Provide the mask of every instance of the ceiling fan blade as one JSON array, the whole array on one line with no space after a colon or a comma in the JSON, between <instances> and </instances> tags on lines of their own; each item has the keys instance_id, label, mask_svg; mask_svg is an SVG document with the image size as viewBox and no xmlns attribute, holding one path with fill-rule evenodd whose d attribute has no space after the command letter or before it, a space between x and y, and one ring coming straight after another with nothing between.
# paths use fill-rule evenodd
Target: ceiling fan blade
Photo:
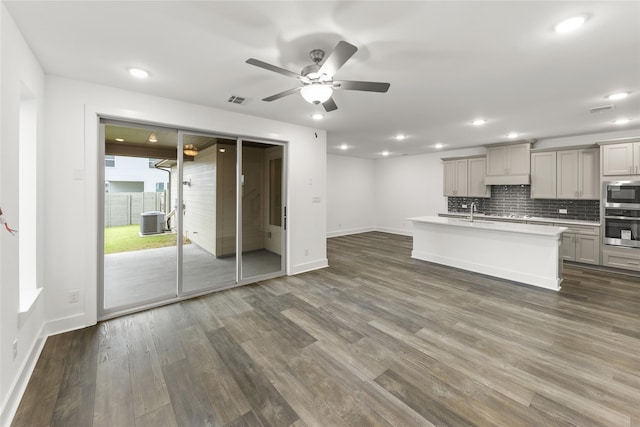
<instances>
[{"instance_id":1,"label":"ceiling fan blade","mask_svg":"<svg viewBox=\"0 0 640 427\"><path fill-rule=\"evenodd\" d=\"M341 40L325 60L318 72L322 74L325 74L331 78L337 71L350 58L358 51L357 47Z\"/></svg>"},{"instance_id":2,"label":"ceiling fan blade","mask_svg":"<svg viewBox=\"0 0 640 427\"><path fill-rule=\"evenodd\" d=\"M381 82L355 81L351 81L341 80L339 81L333 81L333 87L337 89L350 90L362 91L379 92L383 93L388 91L390 84Z\"/></svg>"},{"instance_id":3,"label":"ceiling fan blade","mask_svg":"<svg viewBox=\"0 0 640 427\"><path fill-rule=\"evenodd\" d=\"M248 58L245 62L252 65L271 71L284 75L288 77L292 77L305 82L309 82L309 79L301 75L296 73L273 65L253 58Z\"/></svg>"},{"instance_id":4,"label":"ceiling fan blade","mask_svg":"<svg viewBox=\"0 0 640 427\"><path fill-rule=\"evenodd\" d=\"M297 92L302 88L300 87L296 87L298 88L293 88L276 94L265 98L262 100L265 101L269 102L288 96Z\"/></svg>"},{"instance_id":5,"label":"ceiling fan blade","mask_svg":"<svg viewBox=\"0 0 640 427\"><path fill-rule=\"evenodd\" d=\"M330 112L336 110L338 108L335 102L331 96L329 99L322 104L326 112Z\"/></svg>"}]
</instances>

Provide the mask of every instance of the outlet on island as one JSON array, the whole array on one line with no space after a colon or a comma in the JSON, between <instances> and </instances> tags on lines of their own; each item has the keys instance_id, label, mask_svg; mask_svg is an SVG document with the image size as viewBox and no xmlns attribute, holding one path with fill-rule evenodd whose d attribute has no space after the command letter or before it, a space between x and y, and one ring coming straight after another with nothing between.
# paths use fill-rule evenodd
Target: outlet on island
<instances>
[{"instance_id":1,"label":"outlet on island","mask_svg":"<svg viewBox=\"0 0 640 427\"><path fill-rule=\"evenodd\" d=\"M464 209L468 208L468 205L466 204L462 204L462 208Z\"/></svg>"},{"instance_id":2,"label":"outlet on island","mask_svg":"<svg viewBox=\"0 0 640 427\"><path fill-rule=\"evenodd\" d=\"M558 210L559 214L567 214L567 209L560 209Z\"/></svg>"}]
</instances>

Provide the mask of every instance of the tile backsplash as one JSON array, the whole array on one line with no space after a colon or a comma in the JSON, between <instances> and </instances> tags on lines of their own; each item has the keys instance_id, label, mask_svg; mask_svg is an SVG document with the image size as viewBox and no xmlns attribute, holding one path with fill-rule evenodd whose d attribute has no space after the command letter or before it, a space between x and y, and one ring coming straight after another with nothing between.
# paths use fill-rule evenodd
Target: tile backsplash
<instances>
[{"instance_id":1,"label":"tile backsplash","mask_svg":"<svg viewBox=\"0 0 640 427\"><path fill-rule=\"evenodd\" d=\"M599 221L600 202L596 200L571 200L549 199L530 199L530 185L493 185L491 189L491 198L457 197L448 197L448 212L468 212L468 208L464 209L461 205L476 202L478 213L493 215L508 215L527 216L592 221ZM568 214L560 214L558 209L566 209Z\"/></svg>"}]
</instances>

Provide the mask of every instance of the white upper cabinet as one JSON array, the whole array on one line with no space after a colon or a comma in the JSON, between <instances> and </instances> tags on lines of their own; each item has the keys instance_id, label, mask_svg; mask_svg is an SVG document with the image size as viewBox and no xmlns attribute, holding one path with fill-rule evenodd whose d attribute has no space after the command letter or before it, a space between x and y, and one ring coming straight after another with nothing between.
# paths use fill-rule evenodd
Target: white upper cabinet
<instances>
[{"instance_id":1,"label":"white upper cabinet","mask_svg":"<svg viewBox=\"0 0 640 427\"><path fill-rule=\"evenodd\" d=\"M578 150L578 190L579 194L578 198L582 199L599 200L600 198L600 151L597 147L592 149L586 149Z\"/></svg>"},{"instance_id":2,"label":"white upper cabinet","mask_svg":"<svg viewBox=\"0 0 640 427\"><path fill-rule=\"evenodd\" d=\"M607 145L602 145L602 154L603 158L602 167L602 176L636 175L640 174L640 142L623 143Z\"/></svg>"},{"instance_id":3,"label":"white upper cabinet","mask_svg":"<svg viewBox=\"0 0 640 427\"><path fill-rule=\"evenodd\" d=\"M491 193L490 190L490 186L485 185L486 165L486 158L484 157L468 158L468 196L472 197L489 198Z\"/></svg>"},{"instance_id":4,"label":"white upper cabinet","mask_svg":"<svg viewBox=\"0 0 640 427\"><path fill-rule=\"evenodd\" d=\"M447 160L443 162L444 176L443 185L443 196L462 197L466 197L468 190L468 178L467 171L468 163L466 159L457 159L453 160Z\"/></svg>"},{"instance_id":5,"label":"white upper cabinet","mask_svg":"<svg viewBox=\"0 0 640 427\"><path fill-rule=\"evenodd\" d=\"M587 148L585 149L550 151L535 152L531 154L531 198L560 199L589 199L598 200L600 196L599 179L599 148Z\"/></svg>"},{"instance_id":6,"label":"white upper cabinet","mask_svg":"<svg viewBox=\"0 0 640 427\"><path fill-rule=\"evenodd\" d=\"M486 166L484 157L471 157L467 158L443 159L443 169L444 173L443 180L443 195L450 197L490 197L490 189L484 183Z\"/></svg>"},{"instance_id":7,"label":"white upper cabinet","mask_svg":"<svg viewBox=\"0 0 640 427\"><path fill-rule=\"evenodd\" d=\"M489 185L507 185L530 184L530 143L517 143L519 144L508 145L492 146L487 148L486 162L487 162L485 183Z\"/></svg>"},{"instance_id":8,"label":"white upper cabinet","mask_svg":"<svg viewBox=\"0 0 640 427\"><path fill-rule=\"evenodd\" d=\"M549 152L531 153L531 198L556 199L556 161L557 155L555 151Z\"/></svg>"},{"instance_id":9,"label":"white upper cabinet","mask_svg":"<svg viewBox=\"0 0 640 427\"><path fill-rule=\"evenodd\" d=\"M557 199L573 199L578 198L578 154L576 150L558 151L557 154L557 167L556 171L557 183Z\"/></svg>"}]
</instances>

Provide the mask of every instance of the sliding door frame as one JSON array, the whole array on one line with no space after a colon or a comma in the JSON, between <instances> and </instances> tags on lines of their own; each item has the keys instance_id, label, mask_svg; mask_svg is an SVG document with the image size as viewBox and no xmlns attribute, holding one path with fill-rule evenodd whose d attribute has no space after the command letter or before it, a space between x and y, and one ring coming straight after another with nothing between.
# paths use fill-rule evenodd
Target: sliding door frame
<instances>
[{"instance_id":1,"label":"sliding door frame","mask_svg":"<svg viewBox=\"0 0 640 427\"><path fill-rule=\"evenodd\" d=\"M97 241L98 245L97 284L97 320L104 320L180 301L207 294L285 275L288 252L288 220L287 209L288 195L287 191L288 173L288 143L284 141L234 135L195 129L180 126L162 125L113 117L98 115L98 134L99 138L98 159L98 218ZM104 210L105 198L104 191L105 171L104 167L105 151L105 128L108 124L177 133L177 203L176 250L176 296L170 298L160 297L141 302L122 305L111 309L104 309L104 258ZM184 294L183 289L184 256L183 249L183 196L184 158L183 151L185 134L200 136L216 137L233 140L237 142L236 175L236 264L235 283L219 288L209 288ZM242 277L242 150L243 141L260 143L275 146L282 146L283 152L282 189L282 207L281 262L279 271L246 278Z\"/></svg>"}]
</instances>

